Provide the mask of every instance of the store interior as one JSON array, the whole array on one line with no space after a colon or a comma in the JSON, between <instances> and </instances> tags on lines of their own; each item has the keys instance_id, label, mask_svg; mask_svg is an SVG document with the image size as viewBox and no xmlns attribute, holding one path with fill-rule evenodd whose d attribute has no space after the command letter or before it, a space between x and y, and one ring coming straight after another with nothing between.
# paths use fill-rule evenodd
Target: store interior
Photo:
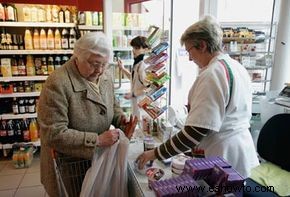
<instances>
[{"instance_id":1,"label":"store interior","mask_svg":"<svg viewBox=\"0 0 290 197\"><path fill-rule=\"evenodd\" d=\"M223 31L223 51L242 64L248 72L252 83L252 116L249 129L257 148L260 131L270 118L277 114L290 114L290 48L289 44L290 18L290 0L242 0L131 0L91 0L83 2L76 0L57 0L53 2L46 0L6 0L0 2L0 141L0 196L6 197L19 196L48 196L40 181L40 153L41 145L39 129L37 123L37 114L38 100L42 89L48 76L71 58L76 40L88 32L93 31L103 31L112 44L112 55L109 68L114 76L115 96L127 116L131 115L131 101L124 96L130 91L130 81L121 71L117 65L117 59L121 58L126 68L132 70L133 59L132 48L129 43L134 37L139 35L152 38L151 48L157 50L161 43L166 43L166 48L162 50L162 54L155 60L151 60L153 52L147 54L148 62L162 60L162 70L152 67L150 71L160 78L150 78L156 85L155 89L148 89L147 96L151 98L154 110L147 108L147 103L140 104L140 110L146 112L140 129L162 142L183 127L187 114L186 108L189 90L199 74L198 66L190 60L187 51L180 43L180 38L185 29L205 15L212 15L219 21ZM139 174L130 179L130 189L134 190L131 195L151 196L155 193L147 187L147 177ZM131 144L134 150L128 157L131 163L144 148L138 144ZM142 141L141 136L135 135L133 141Z\"/></svg>"}]
</instances>

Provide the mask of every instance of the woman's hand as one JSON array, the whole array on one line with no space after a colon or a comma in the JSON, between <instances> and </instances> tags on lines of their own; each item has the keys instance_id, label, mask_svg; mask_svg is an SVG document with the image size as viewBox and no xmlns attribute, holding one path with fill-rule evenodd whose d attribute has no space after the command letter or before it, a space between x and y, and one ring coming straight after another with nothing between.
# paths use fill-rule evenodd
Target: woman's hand
<instances>
[{"instance_id":1,"label":"woman's hand","mask_svg":"<svg viewBox=\"0 0 290 197\"><path fill-rule=\"evenodd\" d=\"M98 136L98 146L103 147L113 145L119 138L119 129L110 129L112 130L108 130L104 132Z\"/></svg>"},{"instance_id":2,"label":"woman's hand","mask_svg":"<svg viewBox=\"0 0 290 197\"><path fill-rule=\"evenodd\" d=\"M118 58L117 62L118 66L121 70L124 70L125 69L122 61Z\"/></svg>"},{"instance_id":3,"label":"woman's hand","mask_svg":"<svg viewBox=\"0 0 290 197\"><path fill-rule=\"evenodd\" d=\"M143 169L146 163L151 160L155 160L156 158L154 151L154 149L152 150L146 151L139 155L136 160L136 163L138 163L138 167L139 169Z\"/></svg>"},{"instance_id":4,"label":"woman's hand","mask_svg":"<svg viewBox=\"0 0 290 197\"><path fill-rule=\"evenodd\" d=\"M137 124L138 120L137 116L134 116L134 118L131 114L130 116L130 120L128 121L126 121L126 117L122 116L121 123L123 129L124 127L124 132L127 138L130 140L135 130L135 128Z\"/></svg>"}]
</instances>

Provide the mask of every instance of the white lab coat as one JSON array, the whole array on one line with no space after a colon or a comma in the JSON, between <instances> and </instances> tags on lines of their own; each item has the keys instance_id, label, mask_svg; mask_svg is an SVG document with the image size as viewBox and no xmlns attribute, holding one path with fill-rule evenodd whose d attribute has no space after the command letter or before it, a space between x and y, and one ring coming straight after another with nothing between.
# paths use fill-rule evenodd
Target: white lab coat
<instances>
[{"instance_id":1,"label":"white lab coat","mask_svg":"<svg viewBox=\"0 0 290 197\"><path fill-rule=\"evenodd\" d=\"M200 73L190 90L188 97L190 107L190 111L186 121L185 125L194 126L204 128L211 130L208 136L202 139L202 140L198 147L205 150L205 156L221 156L227 160L242 176L247 177L250 175L250 170L259 164L253 140L249 131L251 114L251 104L252 100L251 83L249 76L245 68L235 60L231 59L228 55L222 54L212 59L209 63L207 67L200 71ZM224 59L229 65L233 74L233 81L232 94L230 99L230 90L224 67L217 59Z\"/></svg>"}]
</instances>

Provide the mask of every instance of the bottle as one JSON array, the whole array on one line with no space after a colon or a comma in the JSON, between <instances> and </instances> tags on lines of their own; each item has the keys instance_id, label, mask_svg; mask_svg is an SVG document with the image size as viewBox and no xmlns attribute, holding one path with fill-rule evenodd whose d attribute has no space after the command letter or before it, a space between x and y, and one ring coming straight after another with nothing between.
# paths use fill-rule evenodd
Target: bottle
<instances>
[{"instance_id":1,"label":"bottle","mask_svg":"<svg viewBox=\"0 0 290 197\"><path fill-rule=\"evenodd\" d=\"M74 49L74 47L76 40L76 33L74 29L75 28L71 28L70 30L69 43L69 47L70 49Z\"/></svg>"},{"instance_id":2,"label":"bottle","mask_svg":"<svg viewBox=\"0 0 290 197\"><path fill-rule=\"evenodd\" d=\"M18 47L21 51L22 49L23 51L24 47L23 35L18 35Z\"/></svg>"},{"instance_id":3,"label":"bottle","mask_svg":"<svg viewBox=\"0 0 290 197\"><path fill-rule=\"evenodd\" d=\"M98 18L98 12L93 12L92 17L92 25L97 26L98 26L99 22L99 18L98 20L99 16Z\"/></svg>"},{"instance_id":4,"label":"bottle","mask_svg":"<svg viewBox=\"0 0 290 197\"><path fill-rule=\"evenodd\" d=\"M32 50L33 48L33 42L31 32L29 29L26 29L25 31L24 42L26 51L27 50Z\"/></svg>"},{"instance_id":5,"label":"bottle","mask_svg":"<svg viewBox=\"0 0 290 197\"><path fill-rule=\"evenodd\" d=\"M1 121L0 130L0 141L2 144L7 143L8 139L6 138L8 137L7 134L6 125L6 121L4 120Z\"/></svg>"},{"instance_id":6,"label":"bottle","mask_svg":"<svg viewBox=\"0 0 290 197\"><path fill-rule=\"evenodd\" d=\"M52 13L51 11L52 15L52 22L59 22L59 16L58 11L59 13L59 7L57 5L53 5L52 8Z\"/></svg>"},{"instance_id":7,"label":"bottle","mask_svg":"<svg viewBox=\"0 0 290 197\"><path fill-rule=\"evenodd\" d=\"M14 115L19 114L19 109L18 102L16 97L13 98L12 106L13 114L16 114Z\"/></svg>"},{"instance_id":8,"label":"bottle","mask_svg":"<svg viewBox=\"0 0 290 197\"><path fill-rule=\"evenodd\" d=\"M19 49L18 48L18 43L17 34L12 34L12 46L14 47L11 47L15 50Z\"/></svg>"},{"instance_id":9,"label":"bottle","mask_svg":"<svg viewBox=\"0 0 290 197\"><path fill-rule=\"evenodd\" d=\"M54 57L50 56L48 58L48 66L47 64L48 70L48 75L49 75L53 72L55 68L54 67L53 58Z\"/></svg>"},{"instance_id":10,"label":"bottle","mask_svg":"<svg viewBox=\"0 0 290 197\"><path fill-rule=\"evenodd\" d=\"M26 64L25 66L24 61L22 55L20 55L18 61L18 75L21 76L26 76L27 72L26 74Z\"/></svg>"},{"instance_id":11,"label":"bottle","mask_svg":"<svg viewBox=\"0 0 290 197\"><path fill-rule=\"evenodd\" d=\"M44 8L42 7L44 6L40 6L39 8L38 6L38 21L41 22L45 22L46 20L46 12Z\"/></svg>"},{"instance_id":12,"label":"bottle","mask_svg":"<svg viewBox=\"0 0 290 197\"><path fill-rule=\"evenodd\" d=\"M35 76L35 68L33 59L32 55L27 55L26 60L26 72L27 76Z\"/></svg>"},{"instance_id":13,"label":"bottle","mask_svg":"<svg viewBox=\"0 0 290 197\"><path fill-rule=\"evenodd\" d=\"M42 65L41 58L40 57L36 57L34 63L35 61L35 69L36 75L43 75L42 68L41 70Z\"/></svg>"},{"instance_id":14,"label":"bottle","mask_svg":"<svg viewBox=\"0 0 290 197\"><path fill-rule=\"evenodd\" d=\"M35 28L34 30L33 37L33 48L36 49L40 49L40 40L39 33L38 29Z\"/></svg>"},{"instance_id":15,"label":"bottle","mask_svg":"<svg viewBox=\"0 0 290 197\"><path fill-rule=\"evenodd\" d=\"M18 142L22 142L22 133L21 126L19 120L15 120L14 123L14 131L15 141Z\"/></svg>"},{"instance_id":16,"label":"bottle","mask_svg":"<svg viewBox=\"0 0 290 197\"><path fill-rule=\"evenodd\" d=\"M65 17L63 18L65 18L64 22L67 23L71 23L71 13L68 7L67 6L64 12Z\"/></svg>"},{"instance_id":17,"label":"bottle","mask_svg":"<svg viewBox=\"0 0 290 197\"><path fill-rule=\"evenodd\" d=\"M47 39L45 30L42 28L40 31L40 49L47 49Z\"/></svg>"},{"instance_id":18,"label":"bottle","mask_svg":"<svg viewBox=\"0 0 290 197\"><path fill-rule=\"evenodd\" d=\"M35 99L31 98L28 100L28 113L35 113L36 111Z\"/></svg>"},{"instance_id":19,"label":"bottle","mask_svg":"<svg viewBox=\"0 0 290 197\"><path fill-rule=\"evenodd\" d=\"M98 12L99 16L99 24L98 22L99 26L101 26L103 25L103 13L102 12Z\"/></svg>"},{"instance_id":20,"label":"bottle","mask_svg":"<svg viewBox=\"0 0 290 197\"><path fill-rule=\"evenodd\" d=\"M29 126L29 130L31 141L33 142L38 140L38 126L36 121L33 117L33 119L31 119Z\"/></svg>"},{"instance_id":21,"label":"bottle","mask_svg":"<svg viewBox=\"0 0 290 197\"><path fill-rule=\"evenodd\" d=\"M48 22L52 22L52 14L51 5L48 5L46 11L46 21Z\"/></svg>"},{"instance_id":22,"label":"bottle","mask_svg":"<svg viewBox=\"0 0 290 197\"><path fill-rule=\"evenodd\" d=\"M27 107L29 107L28 98L25 98L24 101L25 113L28 113L29 112L29 108Z\"/></svg>"},{"instance_id":23,"label":"bottle","mask_svg":"<svg viewBox=\"0 0 290 197\"><path fill-rule=\"evenodd\" d=\"M48 29L47 38L47 48L50 49L54 49L55 48L54 43L54 37L53 32L51 28Z\"/></svg>"},{"instance_id":24,"label":"bottle","mask_svg":"<svg viewBox=\"0 0 290 197\"><path fill-rule=\"evenodd\" d=\"M68 49L69 47L68 41L69 43L68 38L68 32L65 28L64 30L63 28L62 33L61 41L62 45L62 49Z\"/></svg>"},{"instance_id":25,"label":"bottle","mask_svg":"<svg viewBox=\"0 0 290 197\"><path fill-rule=\"evenodd\" d=\"M18 76L19 75L17 61L15 55L13 55L13 57L11 59L11 64L12 76Z\"/></svg>"},{"instance_id":26,"label":"bottle","mask_svg":"<svg viewBox=\"0 0 290 197\"><path fill-rule=\"evenodd\" d=\"M25 108L25 102L23 98L19 98L18 100L19 114L23 114L26 113Z\"/></svg>"},{"instance_id":27,"label":"bottle","mask_svg":"<svg viewBox=\"0 0 290 197\"><path fill-rule=\"evenodd\" d=\"M23 18L24 22L28 22L32 21L31 18L31 8L28 6L24 6L23 9Z\"/></svg>"},{"instance_id":28,"label":"bottle","mask_svg":"<svg viewBox=\"0 0 290 197\"><path fill-rule=\"evenodd\" d=\"M21 122L22 137L22 141L25 142L29 142L30 140L30 134L27 122L26 118L25 120L24 118Z\"/></svg>"},{"instance_id":29,"label":"bottle","mask_svg":"<svg viewBox=\"0 0 290 197\"><path fill-rule=\"evenodd\" d=\"M32 6L34 7L31 7L31 22L37 22L38 20L38 10L36 6Z\"/></svg>"},{"instance_id":30,"label":"bottle","mask_svg":"<svg viewBox=\"0 0 290 197\"><path fill-rule=\"evenodd\" d=\"M7 17L6 21L16 21L15 14L15 7L11 5L7 5L6 9L7 11Z\"/></svg>"},{"instance_id":31,"label":"bottle","mask_svg":"<svg viewBox=\"0 0 290 197\"><path fill-rule=\"evenodd\" d=\"M46 57L44 57L46 56L42 57L41 64L41 68L43 76L44 75L48 75L48 71Z\"/></svg>"},{"instance_id":32,"label":"bottle","mask_svg":"<svg viewBox=\"0 0 290 197\"><path fill-rule=\"evenodd\" d=\"M55 65L54 63L55 70L61 67L61 58L58 56L56 56L55 59Z\"/></svg>"},{"instance_id":33,"label":"bottle","mask_svg":"<svg viewBox=\"0 0 290 197\"><path fill-rule=\"evenodd\" d=\"M6 33L6 47L8 50L12 50L13 48L12 38L10 33Z\"/></svg>"},{"instance_id":34,"label":"bottle","mask_svg":"<svg viewBox=\"0 0 290 197\"><path fill-rule=\"evenodd\" d=\"M61 49L62 48L61 45L61 37L60 32L58 28L56 28L55 31L54 41L55 49Z\"/></svg>"},{"instance_id":35,"label":"bottle","mask_svg":"<svg viewBox=\"0 0 290 197\"><path fill-rule=\"evenodd\" d=\"M65 19L64 11L61 7L58 13L59 21L59 23L64 23Z\"/></svg>"},{"instance_id":36,"label":"bottle","mask_svg":"<svg viewBox=\"0 0 290 197\"><path fill-rule=\"evenodd\" d=\"M85 11L85 25L90 26L92 26L92 12L88 11Z\"/></svg>"},{"instance_id":37,"label":"bottle","mask_svg":"<svg viewBox=\"0 0 290 197\"><path fill-rule=\"evenodd\" d=\"M69 60L68 56L64 55L65 56L62 56L61 64L63 65L64 64Z\"/></svg>"},{"instance_id":38,"label":"bottle","mask_svg":"<svg viewBox=\"0 0 290 197\"><path fill-rule=\"evenodd\" d=\"M7 43L6 40L6 35L4 27L2 30L1 37L1 49L5 50L8 49Z\"/></svg>"},{"instance_id":39,"label":"bottle","mask_svg":"<svg viewBox=\"0 0 290 197\"><path fill-rule=\"evenodd\" d=\"M7 130L7 135L8 143L13 143L15 142L14 133L13 123L12 120L9 120L7 123L7 128L6 126Z\"/></svg>"},{"instance_id":40,"label":"bottle","mask_svg":"<svg viewBox=\"0 0 290 197\"><path fill-rule=\"evenodd\" d=\"M1 2L0 5L0 21L5 21L5 10L3 5L2 4Z\"/></svg>"},{"instance_id":41,"label":"bottle","mask_svg":"<svg viewBox=\"0 0 290 197\"><path fill-rule=\"evenodd\" d=\"M78 19L79 18L78 24L79 22L79 25L85 25L85 21L86 23L85 18L85 13L82 11L80 11L78 15L79 15Z\"/></svg>"}]
</instances>

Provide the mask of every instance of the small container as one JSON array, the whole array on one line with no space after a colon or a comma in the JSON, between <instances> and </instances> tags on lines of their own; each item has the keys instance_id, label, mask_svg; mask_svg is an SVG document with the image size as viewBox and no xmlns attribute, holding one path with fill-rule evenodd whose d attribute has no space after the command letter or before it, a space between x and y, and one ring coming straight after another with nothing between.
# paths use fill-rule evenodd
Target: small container
<instances>
[{"instance_id":1,"label":"small container","mask_svg":"<svg viewBox=\"0 0 290 197\"><path fill-rule=\"evenodd\" d=\"M158 168L148 168L146 171L146 175L148 179L148 186L151 190L151 184L156 181L159 181L164 175L165 174L163 170Z\"/></svg>"}]
</instances>

